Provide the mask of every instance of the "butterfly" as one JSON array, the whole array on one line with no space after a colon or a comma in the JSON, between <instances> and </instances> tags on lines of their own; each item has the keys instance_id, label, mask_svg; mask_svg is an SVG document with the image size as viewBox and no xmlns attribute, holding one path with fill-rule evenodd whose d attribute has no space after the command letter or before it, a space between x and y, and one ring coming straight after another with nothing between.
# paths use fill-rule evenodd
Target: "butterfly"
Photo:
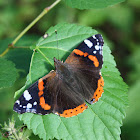
<instances>
[{"instance_id":1,"label":"butterfly","mask_svg":"<svg viewBox=\"0 0 140 140\"><path fill-rule=\"evenodd\" d=\"M104 81L100 71L102 67L103 63L103 46L104 42L102 37L99 33L86 39L76 47L64 62L60 61L55 58L54 59L55 70L49 71L51 72L41 78L24 91L23 93L15 103L13 109L15 111L20 114L28 112L44 115L52 113L56 114L62 117L70 117L75 116L83 112L83 111L89 107L86 103L92 104L98 101L104 91L103 89Z\"/></svg>"}]
</instances>

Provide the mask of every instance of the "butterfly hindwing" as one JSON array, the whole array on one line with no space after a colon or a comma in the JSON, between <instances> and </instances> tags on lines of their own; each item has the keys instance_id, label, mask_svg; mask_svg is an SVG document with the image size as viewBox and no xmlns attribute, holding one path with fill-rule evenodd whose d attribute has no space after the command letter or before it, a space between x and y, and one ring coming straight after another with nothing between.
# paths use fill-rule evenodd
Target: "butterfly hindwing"
<instances>
[{"instance_id":1,"label":"butterfly hindwing","mask_svg":"<svg viewBox=\"0 0 140 140\"><path fill-rule=\"evenodd\" d=\"M40 79L29 87L27 90L25 90L18 100L15 102L13 110L21 114L24 113L29 112L37 114L41 114L43 115L48 114L52 112L51 103L52 105L52 99L53 101L52 97L47 94L44 94L45 88L47 83L46 82L48 78L53 74L51 73L50 73L44 77ZM46 97L46 95L48 96Z\"/></svg>"},{"instance_id":2,"label":"butterfly hindwing","mask_svg":"<svg viewBox=\"0 0 140 140\"><path fill-rule=\"evenodd\" d=\"M79 86L77 82L78 81L74 79L76 78L72 76L71 78L66 78L71 80L71 82L70 84L68 79L68 81L64 79L60 79L58 76L59 81L58 79L59 82L56 82L55 87L53 87L57 90L53 90L54 92L53 91L53 95L55 98L55 102L53 103L54 107L54 108L53 112L58 114L59 115L63 117L71 117L83 112L88 106L85 103L84 99L81 95L81 92L79 91L82 91ZM57 81L57 77L56 80L54 81Z\"/></svg>"},{"instance_id":3,"label":"butterfly hindwing","mask_svg":"<svg viewBox=\"0 0 140 140\"><path fill-rule=\"evenodd\" d=\"M63 117L71 117L83 112L87 107L88 106L84 103L84 99L80 99L82 98L79 96L74 96L74 87L66 85L66 83L60 79L59 80L58 74L57 76L55 71L51 72L47 75L40 79L32 85L26 90L24 92L16 102L15 102L13 110L21 114L24 113L29 112L37 114L46 115L44 114L54 113Z\"/></svg>"}]
</instances>

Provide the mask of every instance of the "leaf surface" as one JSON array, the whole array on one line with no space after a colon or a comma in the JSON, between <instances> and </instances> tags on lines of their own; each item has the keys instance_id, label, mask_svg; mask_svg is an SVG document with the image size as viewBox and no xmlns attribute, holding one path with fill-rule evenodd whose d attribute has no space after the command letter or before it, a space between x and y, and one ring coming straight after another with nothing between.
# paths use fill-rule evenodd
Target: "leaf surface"
<instances>
[{"instance_id":1,"label":"leaf surface","mask_svg":"<svg viewBox=\"0 0 140 140\"><path fill-rule=\"evenodd\" d=\"M30 35L31 36L27 35L23 37L22 37L19 42L15 43L17 44L14 46L18 48L10 49L9 51L5 56L4 54L4 58L6 58L8 60L12 61L15 65L16 69L17 67L18 72L23 72L19 74L25 75L24 76L24 77L28 74L29 70L29 67L32 54L32 52L34 51L30 50L30 46L35 44L39 37L38 36ZM7 39L0 41L0 43L4 43L2 45L2 47L5 47L5 50L8 46L8 44L9 44L15 39Z\"/></svg>"},{"instance_id":2,"label":"leaf surface","mask_svg":"<svg viewBox=\"0 0 140 140\"><path fill-rule=\"evenodd\" d=\"M39 135L39 137L45 140L54 139L52 138L71 140L91 139L98 140L109 140L107 139L115 140L119 140L121 131L120 127L122 124L122 120L125 116L125 109L128 103L127 96L126 91L127 93L127 85L123 81L118 70L116 68L116 64L108 46L105 44L103 50L104 63L103 67L101 71L105 82L104 91L103 95L98 102L92 105L88 104L89 108L82 113L76 116L70 118L66 118L60 117L54 114L44 115L45 116L30 113L26 113L18 116L27 125L30 130L31 128L35 135ZM88 27L80 26L73 24L66 24L62 23L64 24L59 24L49 29L47 32L49 36L46 38L41 37L36 46L31 60L29 73L27 79L26 86L20 90L15 94L21 94L22 91L34 82L54 68L53 59L54 55L57 59L59 53L59 59L65 60L75 46L85 39L92 35L97 33L96 31ZM57 37L55 31L55 30L57 30Z\"/></svg>"},{"instance_id":3,"label":"leaf surface","mask_svg":"<svg viewBox=\"0 0 140 140\"><path fill-rule=\"evenodd\" d=\"M66 4L71 7L73 8L84 9L93 9L104 8L108 6L111 6L124 1L125 0L65 0Z\"/></svg>"},{"instance_id":4,"label":"leaf surface","mask_svg":"<svg viewBox=\"0 0 140 140\"><path fill-rule=\"evenodd\" d=\"M2 58L0 58L0 88L4 88L9 87L13 85L17 77L17 71L15 67L15 64L12 62Z\"/></svg>"}]
</instances>

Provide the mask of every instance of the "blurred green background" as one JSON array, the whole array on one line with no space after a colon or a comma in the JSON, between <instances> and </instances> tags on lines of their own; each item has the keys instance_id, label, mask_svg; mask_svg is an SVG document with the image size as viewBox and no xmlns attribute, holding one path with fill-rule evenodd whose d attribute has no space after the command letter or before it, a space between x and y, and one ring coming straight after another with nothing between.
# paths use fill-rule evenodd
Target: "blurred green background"
<instances>
[{"instance_id":1,"label":"blurred green background","mask_svg":"<svg viewBox=\"0 0 140 140\"><path fill-rule=\"evenodd\" d=\"M110 7L102 9L94 10L81 10L73 9L68 7L62 2L53 9L45 16L32 28L28 32L16 45L20 45L20 41L23 46L33 45L39 37L43 35L48 28L57 24L61 22L76 23L76 24L90 26L95 29L102 33L104 38L110 47L111 49L117 64L117 67L121 73L121 75L126 83L129 85L129 90L128 94L129 98L129 107L127 111L126 117L124 121L124 125L120 128L122 132L121 137L122 140L140 140L140 0L127 0L127 1L117 5ZM1 44L0 51L1 54L5 48L5 44L7 45L42 11L45 7L50 5L54 1L36 0L5 0L0 2L0 42ZM19 73L16 81L14 85L10 88L0 89L0 124L5 124L3 123L8 121L14 113L17 120L17 114L12 112L12 107L14 103L14 92L19 89L23 86L26 80L26 75L28 74L29 64L32 52L29 48L25 49L14 49L9 51L4 57L14 62ZM16 124L19 125L22 123L17 121ZM18 51L22 52L19 56ZM14 56L16 53L16 59Z\"/></svg>"}]
</instances>

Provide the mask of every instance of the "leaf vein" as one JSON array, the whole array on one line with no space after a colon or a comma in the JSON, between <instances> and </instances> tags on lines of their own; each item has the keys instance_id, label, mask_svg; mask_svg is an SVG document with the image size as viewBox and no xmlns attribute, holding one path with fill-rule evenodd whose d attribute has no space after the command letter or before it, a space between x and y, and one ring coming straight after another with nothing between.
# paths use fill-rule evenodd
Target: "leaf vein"
<instances>
[{"instance_id":1,"label":"leaf vein","mask_svg":"<svg viewBox=\"0 0 140 140\"><path fill-rule=\"evenodd\" d=\"M93 109L89 107L91 110L99 119L104 125L107 129L113 138L114 140L115 138L112 134L110 130L100 117L92 110Z\"/></svg>"}]
</instances>

